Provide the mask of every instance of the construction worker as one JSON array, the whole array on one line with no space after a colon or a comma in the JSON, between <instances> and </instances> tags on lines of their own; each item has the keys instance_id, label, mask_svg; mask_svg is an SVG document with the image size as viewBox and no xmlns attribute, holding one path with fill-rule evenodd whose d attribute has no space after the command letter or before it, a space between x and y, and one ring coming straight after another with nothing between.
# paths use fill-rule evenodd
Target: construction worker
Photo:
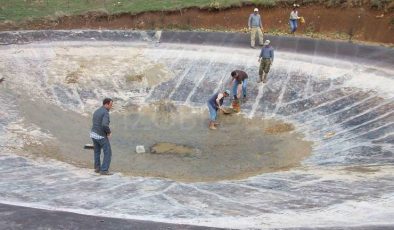
<instances>
[{"instance_id":1,"label":"construction worker","mask_svg":"<svg viewBox=\"0 0 394 230\"><path fill-rule=\"evenodd\" d=\"M113 175L108 171L110 166L112 154L111 146L110 141L112 133L110 127L109 128L110 120L109 112L112 108L113 104L113 100L110 98L105 98L103 101L103 105L99 108L93 113L92 124L92 128L90 134L90 136L92 139L94 147L94 164L95 172L104 175ZM103 149L104 156L102 165L100 162L101 149Z\"/></svg>"},{"instance_id":2,"label":"construction worker","mask_svg":"<svg viewBox=\"0 0 394 230\"><path fill-rule=\"evenodd\" d=\"M259 78L258 82L261 82L266 83L267 79L267 76L274 59L274 50L272 46L270 45L270 41L268 40L266 40L262 49L261 50L258 62L260 62L259 74Z\"/></svg>"},{"instance_id":3,"label":"construction worker","mask_svg":"<svg viewBox=\"0 0 394 230\"><path fill-rule=\"evenodd\" d=\"M258 8L254 8L254 13L250 14L248 21L248 27L251 32L251 48L254 48L255 46L255 39L256 33L258 34L259 42L260 46L261 45L263 44L263 27L261 19Z\"/></svg>"},{"instance_id":4,"label":"construction worker","mask_svg":"<svg viewBox=\"0 0 394 230\"><path fill-rule=\"evenodd\" d=\"M222 105L225 97L227 97L230 95L230 91L228 90L224 90L226 91L219 93L221 92L216 93L213 95L211 97L207 102L209 110L210 116L209 129L213 129L211 130L217 129L216 127L219 123L216 122L217 116L217 111L220 109L222 109Z\"/></svg>"},{"instance_id":5,"label":"construction worker","mask_svg":"<svg viewBox=\"0 0 394 230\"><path fill-rule=\"evenodd\" d=\"M232 84L232 91L234 100L237 100L238 98L238 87L241 86L242 86L242 93L244 98L246 98L246 92L247 80L248 76L245 71L239 70L235 70L231 72L232 80L230 84Z\"/></svg>"}]
</instances>

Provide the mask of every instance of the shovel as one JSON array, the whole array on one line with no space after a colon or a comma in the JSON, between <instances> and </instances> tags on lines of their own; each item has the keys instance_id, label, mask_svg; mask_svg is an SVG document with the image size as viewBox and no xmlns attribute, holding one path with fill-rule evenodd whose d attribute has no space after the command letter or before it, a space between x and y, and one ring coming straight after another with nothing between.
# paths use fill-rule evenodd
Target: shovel
<instances>
[{"instance_id":1,"label":"shovel","mask_svg":"<svg viewBox=\"0 0 394 230\"><path fill-rule=\"evenodd\" d=\"M237 112L232 108L223 108L221 109L224 115L225 113L226 115L231 114Z\"/></svg>"}]
</instances>

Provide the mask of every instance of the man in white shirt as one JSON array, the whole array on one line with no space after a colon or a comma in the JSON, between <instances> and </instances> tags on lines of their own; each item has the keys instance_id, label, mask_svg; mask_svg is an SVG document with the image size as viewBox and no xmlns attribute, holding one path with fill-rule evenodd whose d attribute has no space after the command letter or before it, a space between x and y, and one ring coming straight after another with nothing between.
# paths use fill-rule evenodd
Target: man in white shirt
<instances>
[{"instance_id":1,"label":"man in white shirt","mask_svg":"<svg viewBox=\"0 0 394 230\"><path fill-rule=\"evenodd\" d=\"M301 19L300 18L298 15L297 7L300 5L294 4L293 6L293 10L291 11L289 21L291 34L292 33L293 35L296 30L297 30L298 24L297 20Z\"/></svg>"}]
</instances>

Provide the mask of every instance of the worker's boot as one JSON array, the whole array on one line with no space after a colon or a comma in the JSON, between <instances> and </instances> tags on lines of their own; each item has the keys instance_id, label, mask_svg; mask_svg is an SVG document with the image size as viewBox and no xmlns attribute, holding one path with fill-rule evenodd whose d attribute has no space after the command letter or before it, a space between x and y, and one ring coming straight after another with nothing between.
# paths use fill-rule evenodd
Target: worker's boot
<instances>
[{"instance_id":1,"label":"worker's boot","mask_svg":"<svg viewBox=\"0 0 394 230\"><path fill-rule=\"evenodd\" d=\"M265 83L267 82L267 77L268 73L264 73L263 76L262 82Z\"/></svg>"},{"instance_id":2,"label":"worker's boot","mask_svg":"<svg viewBox=\"0 0 394 230\"><path fill-rule=\"evenodd\" d=\"M257 83L261 83L263 78L262 79L262 75L259 75L259 80L258 78Z\"/></svg>"},{"instance_id":3,"label":"worker's boot","mask_svg":"<svg viewBox=\"0 0 394 230\"><path fill-rule=\"evenodd\" d=\"M209 125L209 129L214 130L218 129L216 128L215 125L213 121L210 121Z\"/></svg>"}]
</instances>

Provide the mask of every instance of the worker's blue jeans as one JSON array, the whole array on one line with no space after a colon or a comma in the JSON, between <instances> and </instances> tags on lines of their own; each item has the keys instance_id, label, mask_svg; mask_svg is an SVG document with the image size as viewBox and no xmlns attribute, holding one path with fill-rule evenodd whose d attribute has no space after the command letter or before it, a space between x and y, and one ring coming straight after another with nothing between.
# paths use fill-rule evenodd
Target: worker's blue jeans
<instances>
[{"instance_id":1,"label":"worker's blue jeans","mask_svg":"<svg viewBox=\"0 0 394 230\"><path fill-rule=\"evenodd\" d=\"M94 165L95 169L100 169L100 171L108 171L110 166L112 153L111 146L108 138L106 137L101 139L96 139L92 138L94 146ZM101 149L103 149L104 156L103 159L103 164L101 165L100 161Z\"/></svg>"},{"instance_id":2,"label":"worker's blue jeans","mask_svg":"<svg viewBox=\"0 0 394 230\"><path fill-rule=\"evenodd\" d=\"M217 115L217 111L216 107L215 109L213 105L208 102L208 106L210 115L210 121L216 121Z\"/></svg>"},{"instance_id":3,"label":"worker's blue jeans","mask_svg":"<svg viewBox=\"0 0 394 230\"><path fill-rule=\"evenodd\" d=\"M297 24L297 20L295 19L290 19L289 21L291 33L294 33L297 29L298 25Z\"/></svg>"},{"instance_id":4,"label":"worker's blue jeans","mask_svg":"<svg viewBox=\"0 0 394 230\"><path fill-rule=\"evenodd\" d=\"M237 91L239 83L238 80L234 80L232 91L234 99L238 98L237 97ZM244 79L242 82L242 92L244 97L246 97L246 91L247 83L247 79Z\"/></svg>"}]
</instances>

